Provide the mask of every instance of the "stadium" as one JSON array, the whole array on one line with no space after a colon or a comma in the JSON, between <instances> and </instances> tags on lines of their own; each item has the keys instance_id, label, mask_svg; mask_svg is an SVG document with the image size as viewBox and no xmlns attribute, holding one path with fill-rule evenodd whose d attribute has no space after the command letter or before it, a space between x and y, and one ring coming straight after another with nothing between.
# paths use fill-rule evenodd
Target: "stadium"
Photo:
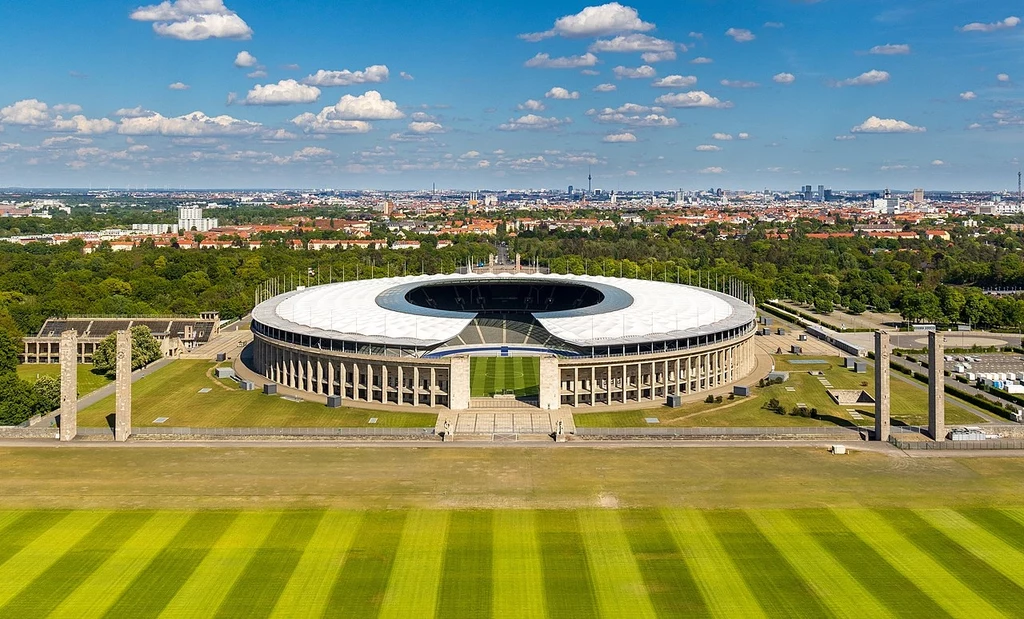
<instances>
[{"instance_id":1,"label":"stadium","mask_svg":"<svg viewBox=\"0 0 1024 619\"><path fill-rule=\"evenodd\" d=\"M335 396L344 401L466 410L471 408L538 407L544 409L662 403L668 397L714 389L744 379L753 370L756 312L738 285L732 294L673 283L620 278L492 271L361 280L300 288L265 300L253 310L252 369L268 380L313 397Z\"/></svg>"}]
</instances>

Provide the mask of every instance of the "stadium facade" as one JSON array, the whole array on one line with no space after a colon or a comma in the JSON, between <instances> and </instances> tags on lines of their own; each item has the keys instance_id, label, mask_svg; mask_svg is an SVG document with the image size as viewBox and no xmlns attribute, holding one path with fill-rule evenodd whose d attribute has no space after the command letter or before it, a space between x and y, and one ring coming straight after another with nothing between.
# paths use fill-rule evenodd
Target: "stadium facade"
<instances>
[{"instance_id":1,"label":"stadium facade","mask_svg":"<svg viewBox=\"0 0 1024 619\"><path fill-rule=\"evenodd\" d=\"M470 393L470 358L475 355L540 356L540 395L533 404L543 409L664 402L666 396L712 390L743 379L753 370L756 313L752 305L731 294L671 283L631 279L515 272L432 275L363 280L301 288L265 300L253 310L253 369L270 381L317 396L337 396L348 401L467 410L474 405Z\"/></svg>"}]
</instances>

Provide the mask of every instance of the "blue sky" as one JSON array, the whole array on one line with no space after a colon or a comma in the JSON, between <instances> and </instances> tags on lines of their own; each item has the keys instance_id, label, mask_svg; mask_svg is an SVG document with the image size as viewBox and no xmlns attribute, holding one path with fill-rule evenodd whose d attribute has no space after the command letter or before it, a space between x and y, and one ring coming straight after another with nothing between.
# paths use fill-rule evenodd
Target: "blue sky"
<instances>
[{"instance_id":1,"label":"blue sky","mask_svg":"<svg viewBox=\"0 0 1024 619\"><path fill-rule=\"evenodd\" d=\"M599 189L794 188L807 184L846 188L1006 189L1014 187L1024 138L1024 7L1011 1L836 0L690 1L609 3L549 2L484 3L459 0L432 6L423 3L235 0L180 0L149 5L110 0L0 5L0 186L412 188L527 188L585 186L588 167Z\"/></svg>"}]
</instances>

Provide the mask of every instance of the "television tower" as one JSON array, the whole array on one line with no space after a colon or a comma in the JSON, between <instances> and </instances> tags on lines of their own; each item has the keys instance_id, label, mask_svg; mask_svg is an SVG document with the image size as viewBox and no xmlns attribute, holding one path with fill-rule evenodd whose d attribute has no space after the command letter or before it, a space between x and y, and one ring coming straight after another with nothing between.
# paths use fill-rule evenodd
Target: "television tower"
<instances>
[{"instance_id":1,"label":"television tower","mask_svg":"<svg viewBox=\"0 0 1024 619\"><path fill-rule=\"evenodd\" d=\"M592 178L591 169L592 168L588 167L588 195L592 195Z\"/></svg>"}]
</instances>

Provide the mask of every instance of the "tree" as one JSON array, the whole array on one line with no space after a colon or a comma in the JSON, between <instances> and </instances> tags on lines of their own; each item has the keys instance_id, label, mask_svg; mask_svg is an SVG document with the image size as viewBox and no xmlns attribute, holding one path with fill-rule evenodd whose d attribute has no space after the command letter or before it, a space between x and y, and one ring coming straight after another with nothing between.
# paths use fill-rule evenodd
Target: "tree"
<instances>
[{"instance_id":1,"label":"tree","mask_svg":"<svg viewBox=\"0 0 1024 619\"><path fill-rule=\"evenodd\" d=\"M159 342L153 337L149 328L145 326L135 326L130 329L132 344L132 361L131 366L133 371L141 368L161 358L162 354ZM116 334L112 334L98 344L93 356L93 364L96 369L105 373L108 378L114 378L116 374Z\"/></svg>"},{"instance_id":2,"label":"tree","mask_svg":"<svg viewBox=\"0 0 1024 619\"><path fill-rule=\"evenodd\" d=\"M14 372L4 374L0 374L0 426L11 426L20 424L31 417L35 409L34 404L35 400L31 387L27 382L20 379Z\"/></svg>"},{"instance_id":3,"label":"tree","mask_svg":"<svg viewBox=\"0 0 1024 619\"><path fill-rule=\"evenodd\" d=\"M60 406L61 382L59 378L55 376L44 376L39 377L33 385L32 390L35 397L37 411L41 413L54 411Z\"/></svg>"},{"instance_id":4,"label":"tree","mask_svg":"<svg viewBox=\"0 0 1024 619\"><path fill-rule=\"evenodd\" d=\"M0 374L14 373L18 363L18 356L21 351L20 341L4 330L0 330Z\"/></svg>"}]
</instances>

